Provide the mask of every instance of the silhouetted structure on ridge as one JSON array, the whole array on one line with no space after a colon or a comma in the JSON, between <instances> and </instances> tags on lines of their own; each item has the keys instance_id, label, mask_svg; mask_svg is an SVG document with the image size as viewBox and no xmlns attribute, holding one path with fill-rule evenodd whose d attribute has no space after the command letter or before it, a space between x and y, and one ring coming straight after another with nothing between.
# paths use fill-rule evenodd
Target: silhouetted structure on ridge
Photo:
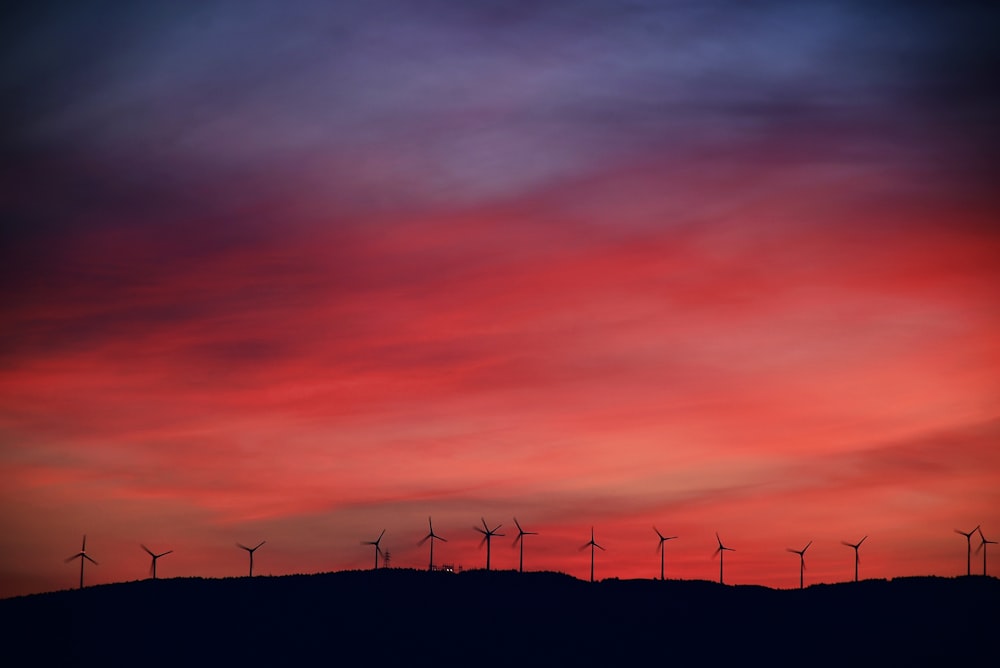
<instances>
[{"instance_id":1,"label":"silhouetted structure on ridge","mask_svg":"<svg viewBox=\"0 0 1000 668\"><path fill-rule=\"evenodd\" d=\"M85 560L90 560L93 564L98 565L98 563L86 553L85 544L86 546L86 535L83 535L81 550L76 554L66 559L65 562L68 563L76 559L80 559L80 571L79 588L82 589L84 585L84 564Z\"/></svg>"},{"instance_id":2,"label":"silhouetted structure on ridge","mask_svg":"<svg viewBox=\"0 0 1000 668\"><path fill-rule=\"evenodd\" d=\"M981 540L980 544L977 548L976 553L978 554L981 549L983 556L983 576L987 575L986 545L991 544L998 544L998 542L986 539L980 527L977 527Z\"/></svg>"},{"instance_id":3,"label":"silhouetted structure on ridge","mask_svg":"<svg viewBox=\"0 0 1000 668\"><path fill-rule=\"evenodd\" d=\"M859 549L862 543L866 540L868 536L866 534L858 543L854 544L843 541L842 542L843 545L853 548L855 552L855 566L854 581L858 582Z\"/></svg>"},{"instance_id":4,"label":"silhouetted structure on ridge","mask_svg":"<svg viewBox=\"0 0 1000 668\"><path fill-rule=\"evenodd\" d=\"M378 556L382 553L380 547L380 542L386 530L384 528L378 538L374 541L362 541L361 545L373 545L375 548L374 565L374 569L378 570ZM382 560L385 562L385 559Z\"/></svg>"},{"instance_id":5,"label":"silhouetted structure on ridge","mask_svg":"<svg viewBox=\"0 0 1000 668\"><path fill-rule=\"evenodd\" d=\"M156 567L157 560L161 557L173 552L173 550L169 550L160 554L156 554L147 547L141 544L142 549L148 553L151 557L150 574L154 580L157 578Z\"/></svg>"},{"instance_id":6,"label":"silhouetted structure on ridge","mask_svg":"<svg viewBox=\"0 0 1000 668\"><path fill-rule=\"evenodd\" d=\"M524 545L523 536L528 535L537 535L537 532L532 532L524 531L518 522L517 518L514 516L514 522L518 530L518 534L514 539L512 546L516 546L520 545L519 572L523 572L523 549Z\"/></svg>"},{"instance_id":7,"label":"silhouetted structure on ridge","mask_svg":"<svg viewBox=\"0 0 1000 668\"><path fill-rule=\"evenodd\" d=\"M267 541L262 541L252 549L239 543L235 544L240 548L246 550L249 554L249 576L252 577L253 575L253 565L254 555L255 551L261 547Z\"/></svg>"},{"instance_id":8,"label":"silhouetted structure on ridge","mask_svg":"<svg viewBox=\"0 0 1000 668\"><path fill-rule=\"evenodd\" d=\"M718 533L716 532L718 547L712 556L718 556L720 561L720 576L719 580L720 584L724 584L723 570L724 562L724 551L735 551L735 549L724 546Z\"/></svg>"},{"instance_id":9,"label":"silhouetted structure on ridge","mask_svg":"<svg viewBox=\"0 0 1000 668\"><path fill-rule=\"evenodd\" d=\"M434 571L434 540L440 540L447 543L447 540L436 535L433 530L431 519L432 518L428 516L429 532L422 540L418 542L418 545L422 545L426 541L430 540L430 546L429 571Z\"/></svg>"},{"instance_id":10,"label":"silhouetted structure on ridge","mask_svg":"<svg viewBox=\"0 0 1000 668\"><path fill-rule=\"evenodd\" d=\"M788 552L798 554L800 557L800 589L804 588L804 554L807 549L811 545L812 541L809 541L805 547L800 550L795 550L790 548L786 548Z\"/></svg>"},{"instance_id":11,"label":"silhouetted structure on ridge","mask_svg":"<svg viewBox=\"0 0 1000 668\"><path fill-rule=\"evenodd\" d=\"M490 554L491 556L491 539L494 535L503 536L506 534L497 533L502 524L496 526L494 529L490 530L487 525L484 518L481 518L483 528L475 527L472 528L483 535L483 538L480 543L479 547L482 547L483 543L485 543L487 547L487 553L486 570L489 571L491 567Z\"/></svg>"},{"instance_id":12,"label":"silhouetted structure on ridge","mask_svg":"<svg viewBox=\"0 0 1000 668\"><path fill-rule=\"evenodd\" d=\"M665 552L664 543L669 540L676 539L678 536L671 536L667 537L661 534L655 526L653 528L659 538L657 549L660 553L661 559L661 569L660 578L662 582L665 579L664 574L664 558Z\"/></svg>"},{"instance_id":13,"label":"silhouetted structure on ridge","mask_svg":"<svg viewBox=\"0 0 1000 668\"><path fill-rule=\"evenodd\" d=\"M967 575L971 575L971 536L979 530L981 526L977 525L975 528L967 533L957 529L953 530L958 534L965 536L967 540Z\"/></svg>"},{"instance_id":14,"label":"silhouetted structure on ridge","mask_svg":"<svg viewBox=\"0 0 1000 668\"><path fill-rule=\"evenodd\" d=\"M595 548L607 551L603 547L595 542L594 533L594 529L592 526L590 541L586 543L579 548L581 551L589 546L591 549L590 579L591 584L594 582L594 562Z\"/></svg>"}]
</instances>

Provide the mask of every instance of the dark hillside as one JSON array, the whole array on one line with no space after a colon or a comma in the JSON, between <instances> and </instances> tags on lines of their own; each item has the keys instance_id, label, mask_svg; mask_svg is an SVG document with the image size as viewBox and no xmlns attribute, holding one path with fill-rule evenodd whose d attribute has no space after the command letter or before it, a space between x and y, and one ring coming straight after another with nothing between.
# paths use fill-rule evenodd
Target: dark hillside
<instances>
[{"instance_id":1,"label":"dark hillside","mask_svg":"<svg viewBox=\"0 0 1000 668\"><path fill-rule=\"evenodd\" d=\"M430 665L518 665L523 655L525 665L619 664L628 659L716 663L726 660L762 659L774 664L839 664L854 657L885 658L894 665L956 662L956 649L970 659L999 629L1000 579L979 577L877 580L785 590L694 581L608 580L593 584L562 574L470 571L459 574L392 569L278 577L146 580L0 600L5 665L189 665L209 662L283 665L356 663Z\"/></svg>"}]
</instances>

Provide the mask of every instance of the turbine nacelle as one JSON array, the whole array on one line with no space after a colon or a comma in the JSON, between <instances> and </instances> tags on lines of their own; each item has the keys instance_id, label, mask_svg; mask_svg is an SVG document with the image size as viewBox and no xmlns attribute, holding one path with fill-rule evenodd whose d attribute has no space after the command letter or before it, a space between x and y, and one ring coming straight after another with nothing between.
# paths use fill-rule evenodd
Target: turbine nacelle
<instances>
[{"instance_id":1,"label":"turbine nacelle","mask_svg":"<svg viewBox=\"0 0 1000 668\"><path fill-rule=\"evenodd\" d=\"M523 536L528 535L537 535L537 532L524 531L518 521L516 517L512 518L518 530L518 533L511 545L516 546Z\"/></svg>"},{"instance_id":2,"label":"turbine nacelle","mask_svg":"<svg viewBox=\"0 0 1000 668\"><path fill-rule=\"evenodd\" d=\"M718 546L713 555L718 555L725 551L735 551L735 548L726 547L722 542L720 537L718 533L716 533L717 540Z\"/></svg>"},{"instance_id":3,"label":"turbine nacelle","mask_svg":"<svg viewBox=\"0 0 1000 668\"><path fill-rule=\"evenodd\" d=\"M663 545L666 541L676 539L679 537L675 536L664 536L654 525L653 527L654 531L657 535L659 539L659 542L657 546L657 551L661 551L663 549Z\"/></svg>"}]
</instances>

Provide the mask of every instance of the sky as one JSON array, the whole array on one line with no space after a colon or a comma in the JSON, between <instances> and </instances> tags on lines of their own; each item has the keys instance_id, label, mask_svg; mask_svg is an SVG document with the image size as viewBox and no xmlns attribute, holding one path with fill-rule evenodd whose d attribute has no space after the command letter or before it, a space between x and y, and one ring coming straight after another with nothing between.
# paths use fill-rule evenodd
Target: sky
<instances>
[{"instance_id":1,"label":"sky","mask_svg":"<svg viewBox=\"0 0 1000 668\"><path fill-rule=\"evenodd\" d=\"M7 9L0 30L0 213L0 598L78 586L77 551L87 535L87 585L148 578L150 561L140 544L160 553L158 577L234 577L247 573L245 546L267 541L255 555L255 575L371 569L379 532L393 568L429 567L428 519L433 518L435 565L484 569L487 554L474 527L502 525L490 551L493 569L518 569L515 517L525 530L523 567L589 578L593 529L596 578L659 578L662 555L666 578L718 580L717 535L725 544L725 583L797 588L800 550L807 542L805 585L852 580L858 539L861 578L966 574L969 530L1000 541L1000 236L997 9L981 2L639 1L466 2L382 0L287 3L253 0L203 3L47 2ZM978 534L970 540L972 573L984 570ZM1000 577L1000 550L987 549L987 573ZM655 528L672 539L661 556Z\"/></svg>"}]
</instances>

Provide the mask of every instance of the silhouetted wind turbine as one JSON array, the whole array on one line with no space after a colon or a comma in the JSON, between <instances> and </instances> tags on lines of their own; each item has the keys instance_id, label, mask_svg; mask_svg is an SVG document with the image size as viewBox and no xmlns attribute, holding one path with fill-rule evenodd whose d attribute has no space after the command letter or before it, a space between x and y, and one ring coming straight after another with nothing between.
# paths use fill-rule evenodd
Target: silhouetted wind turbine
<instances>
[{"instance_id":1,"label":"silhouetted wind turbine","mask_svg":"<svg viewBox=\"0 0 1000 668\"><path fill-rule=\"evenodd\" d=\"M986 545L991 544L998 544L998 542L986 539L982 532L981 528L977 528L980 534L981 542L976 551L977 555L981 549L983 553L983 575L986 576L987 574Z\"/></svg>"},{"instance_id":2,"label":"silhouetted wind turbine","mask_svg":"<svg viewBox=\"0 0 1000 668\"><path fill-rule=\"evenodd\" d=\"M718 546L713 556L718 554L720 561L720 584L724 584L723 575L724 553L726 551L735 551L735 549L724 546L717 532L716 533Z\"/></svg>"},{"instance_id":3,"label":"silhouetted wind turbine","mask_svg":"<svg viewBox=\"0 0 1000 668\"><path fill-rule=\"evenodd\" d=\"M811 544L812 541L809 541L805 547L800 550L795 550L790 548L786 548L788 552L798 554L800 557L800 589L804 588L804 554L805 552Z\"/></svg>"},{"instance_id":4,"label":"silhouetted wind turbine","mask_svg":"<svg viewBox=\"0 0 1000 668\"><path fill-rule=\"evenodd\" d=\"M594 530L592 526L590 541L586 543L579 548L581 551L589 546L591 549L591 557L590 580L592 584L594 581L594 550L595 548L607 551L603 547L596 543L594 537Z\"/></svg>"},{"instance_id":5,"label":"silhouetted wind turbine","mask_svg":"<svg viewBox=\"0 0 1000 668\"><path fill-rule=\"evenodd\" d=\"M66 559L65 562L68 563L75 559L80 559L80 581L79 588L83 589L84 573L84 563L86 559L97 565L99 564L87 554L85 550L86 539L86 535L84 535L80 552Z\"/></svg>"},{"instance_id":6,"label":"silhouetted wind turbine","mask_svg":"<svg viewBox=\"0 0 1000 668\"><path fill-rule=\"evenodd\" d=\"M385 532L384 528L377 540L373 541L364 541L360 544L365 545L373 545L375 548L375 562L374 567L377 571L378 567L378 558L381 551L380 546L380 542Z\"/></svg>"},{"instance_id":7,"label":"silhouetted wind turbine","mask_svg":"<svg viewBox=\"0 0 1000 668\"><path fill-rule=\"evenodd\" d=\"M434 540L440 540L447 543L447 540L436 535L433 531L432 525L430 516L429 518L428 516L429 532L423 539L417 543L421 545L428 540L430 540L430 553L429 570L433 571L433 554Z\"/></svg>"},{"instance_id":8,"label":"silhouetted wind turbine","mask_svg":"<svg viewBox=\"0 0 1000 668\"><path fill-rule=\"evenodd\" d=\"M152 559L150 568L150 572L152 576L152 579L156 580L156 565L157 559L173 552L173 550L169 550L163 553L157 554L153 552L147 547L144 545L140 546L150 555Z\"/></svg>"},{"instance_id":9,"label":"silhouetted wind turbine","mask_svg":"<svg viewBox=\"0 0 1000 668\"><path fill-rule=\"evenodd\" d=\"M665 579L664 576L664 553L665 555L664 545L665 541L678 538L675 536L666 537L661 534L654 525L654 530L659 538L659 542L657 548L661 555L661 581Z\"/></svg>"},{"instance_id":10,"label":"silhouetted wind turbine","mask_svg":"<svg viewBox=\"0 0 1000 668\"><path fill-rule=\"evenodd\" d=\"M249 548L237 542L238 547L245 550L249 553L249 576L252 577L253 575L253 564L254 552L262 546L267 541L262 541L253 548Z\"/></svg>"},{"instance_id":11,"label":"silhouetted wind turbine","mask_svg":"<svg viewBox=\"0 0 1000 668\"><path fill-rule=\"evenodd\" d=\"M853 548L855 552L855 582L858 582L859 547L866 540L867 536L866 534L858 543L854 544L849 543L845 541L841 541L843 545Z\"/></svg>"},{"instance_id":12,"label":"silhouetted wind turbine","mask_svg":"<svg viewBox=\"0 0 1000 668\"><path fill-rule=\"evenodd\" d=\"M524 541L521 539L526 535L537 535L537 532L532 532L524 531L519 524L515 516L514 518L514 522L518 530L518 534L513 541L513 545L517 546L519 542L520 544L519 572L523 572L523 549Z\"/></svg>"},{"instance_id":13,"label":"silhouetted wind turbine","mask_svg":"<svg viewBox=\"0 0 1000 668\"><path fill-rule=\"evenodd\" d=\"M971 575L971 535L979 531L980 527L978 524L977 527L967 533L959 530L955 528L955 532L966 537L967 539L967 575Z\"/></svg>"},{"instance_id":14,"label":"silhouetted wind turbine","mask_svg":"<svg viewBox=\"0 0 1000 668\"><path fill-rule=\"evenodd\" d=\"M487 525L484 518L481 518L483 526L483 528L473 527L473 529L484 535L479 547L485 542L487 546L487 558L486 569L490 571L491 538L495 535L502 536L506 534L496 533L502 524L496 526L494 529L490 530Z\"/></svg>"}]
</instances>

